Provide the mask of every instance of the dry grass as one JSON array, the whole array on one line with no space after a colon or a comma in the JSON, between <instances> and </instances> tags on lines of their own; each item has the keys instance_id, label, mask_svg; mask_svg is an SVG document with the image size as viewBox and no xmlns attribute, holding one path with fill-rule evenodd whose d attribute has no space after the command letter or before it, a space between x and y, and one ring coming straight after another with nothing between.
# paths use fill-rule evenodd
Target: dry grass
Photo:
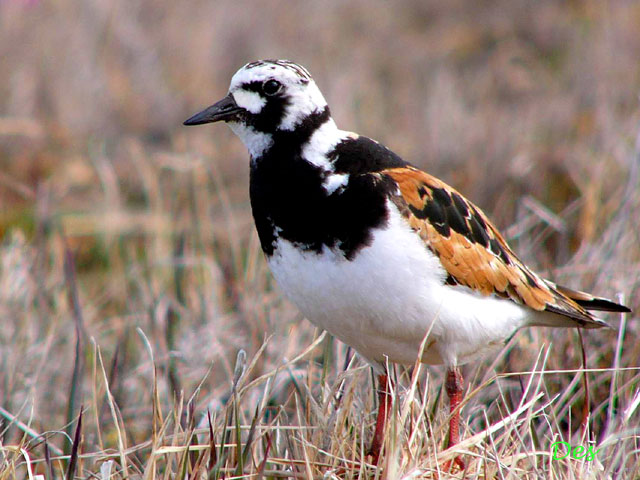
<instances>
[{"instance_id":1,"label":"dry grass","mask_svg":"<svg viewBox=\"0 0 640 480\"><path fill-rule=\"evenodd\" d=\"M0 2L0 375L0 478L267 478L429 478L452 453L444 449L447 418L439 368L395 369L399 387L381 469L362 462L373 428L375 406L370 369L342 345L315 331L280 295L262 259L248 208L246 152L223 126L186 130L180 121L224 94L230 77L241 64L257 58L287 57L309 66L328 100L339 125L379 139L420 167L446 179L487 210L525 260L559 282L621 299L638 311L640 178L638 87L640 83L640 8L637 2L614 1L466 2L273 2L268 8L229 1L153 2L6 0ZM611 316L612 330L585 332L591 415L583 429L585 398L579 338L574 331L539 329L522 332L497 355L464 368L468 391L462 411L463 450L469 468L463 478L637 478L640 474L640 347L637 321ZM599 448L595 461L551 458L550 445L557 440Z\"/></svg>"}]
</instances>

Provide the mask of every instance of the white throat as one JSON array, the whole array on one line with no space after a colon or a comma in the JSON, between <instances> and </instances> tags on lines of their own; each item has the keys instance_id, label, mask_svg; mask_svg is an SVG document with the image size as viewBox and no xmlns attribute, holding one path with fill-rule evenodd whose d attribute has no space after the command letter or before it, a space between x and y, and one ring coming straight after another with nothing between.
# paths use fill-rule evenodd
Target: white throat
<instances>
[{"instance_id":1,"label":"white throat","mask_svg":"<svg viewBox=\"0 0 640 480\"><path fill-rule=\"evenodd\" d=\"M271 134L260 132L251 127L239 122L228 122L229 126L232 130L241 140L247 148L252 159L259 158L266 150L270 148L273 143L273 139Z\"/></svg>"}]
</instances>

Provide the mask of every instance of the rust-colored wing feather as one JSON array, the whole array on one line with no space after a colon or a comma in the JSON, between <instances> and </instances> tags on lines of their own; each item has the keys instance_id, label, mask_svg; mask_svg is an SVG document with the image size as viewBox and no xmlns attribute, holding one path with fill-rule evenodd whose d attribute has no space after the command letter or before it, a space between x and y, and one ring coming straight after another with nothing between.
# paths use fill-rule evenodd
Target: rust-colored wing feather
<instances>
[{"instance_id":1,"label":"rust-colored wing feather","mask_svg":"<svg viewBox=\"0 0 640 480\"><path fill-rule=\"evenodd\" d=\"M447 282L453 285L462 285L486 295L493 294L507 298L538 311L546 311L574 319L579 326L594 328L607 325L587 311L589 304L580 300L595 299L591 295L562 288L540 277L523 264L509 247L503 237L480 209L467 200L454 189L436 178L413 167L402 167L383 170L380 174L392 179L398 187L399 195L393 196L393 201L410 225L420 236L428 247L437 255L448 274ZM628 311L627 308L603 299L597 299L601 302L593 305L609 311Z\"/></svg>"}]
</instances>

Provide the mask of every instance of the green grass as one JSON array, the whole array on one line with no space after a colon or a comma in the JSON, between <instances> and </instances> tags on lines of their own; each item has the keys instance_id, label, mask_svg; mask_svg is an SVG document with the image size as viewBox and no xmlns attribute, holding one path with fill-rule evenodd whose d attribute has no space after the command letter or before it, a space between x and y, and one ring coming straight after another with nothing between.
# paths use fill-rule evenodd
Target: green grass
<instances>
[{"instance_id":1,"label":"green grass","mask_svg":"<svg viewBox=\"0 0 640 480\"><path fill-rule=\"evenodd\" d=\"M397 393L380 468L365 463L377 409L370 368L340 343L315 330L282 296L263 261L248 206L248 158L240 142L223 126L186 130L181 121L223 95L235 70L250 59L287 56L308 66L325 94L339 125L381 140L414 164L448 181L488 212L524 261L557 282L621 300L637 312L640 279L638 110L640 10L634 2L404 2L401 7L383 2L276 3L270 9L245 9L230 1L177 3L145 0L129 5L104 1L0 2L0 252L0 478L273 478L432 478L454 451L446 450L447 404L441 367L396 368ZM468 469L463 478L550 478L559 479L634 478L639 476L640 341L636 315L605 317L615 328L584 332L589 388L586 393L581 348L576 331L537 328L520 332L505 348L463 368L467 393L461 413L462 450ZM595 461L551 458L551 445L558 440L599 449Z\"/></svg>"}]
</instances>

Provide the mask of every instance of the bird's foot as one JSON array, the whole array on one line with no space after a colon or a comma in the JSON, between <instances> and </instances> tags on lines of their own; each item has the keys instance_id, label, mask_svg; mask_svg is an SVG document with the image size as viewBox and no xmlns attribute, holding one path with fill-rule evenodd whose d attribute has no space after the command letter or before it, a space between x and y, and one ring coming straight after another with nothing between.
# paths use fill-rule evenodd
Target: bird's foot
<instances>
[{"instance_id":1,"label":"bird's foot","mask_svg":"<svg viewBox=\"0 0 640 480\"><path fill-rule=\"evenodd\" d=\"M366 456L368 460L370 457L370 459L369 463L377 466L380 458L380 446L376 447L375 445L372 445L370 449L366 452Z\"/></svg>"},{"instance_id":2,"label":"bird's foot","mask_svg":"<svg viewBox=\"0 0 640 480\"><path fill-rule=\"evenodd\" d=\"M456 465L460 471L464 471L466 469L466 465L459 455L452 459L447 461L442 465L441 469L442 471L451 473L455 471Z\"/></svg>"}]
</instances>

